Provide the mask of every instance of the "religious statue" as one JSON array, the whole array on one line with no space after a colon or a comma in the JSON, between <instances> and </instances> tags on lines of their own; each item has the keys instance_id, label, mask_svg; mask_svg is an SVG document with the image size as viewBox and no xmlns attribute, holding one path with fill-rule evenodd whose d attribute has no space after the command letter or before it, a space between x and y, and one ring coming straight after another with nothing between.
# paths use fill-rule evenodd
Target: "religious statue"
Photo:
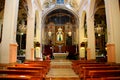
<instances>
[{"instance_id":1,"label":"religious statue","mask_svg":"<svg viewBox=\"0 0 120 80\"><path fill-rule=\"evenodd\" d=\"M58 32L55 34L57 35L56 40L59 41L63 41L63 32L61 26L59 29L58 27Z\"/></svg>"}]
</instances>

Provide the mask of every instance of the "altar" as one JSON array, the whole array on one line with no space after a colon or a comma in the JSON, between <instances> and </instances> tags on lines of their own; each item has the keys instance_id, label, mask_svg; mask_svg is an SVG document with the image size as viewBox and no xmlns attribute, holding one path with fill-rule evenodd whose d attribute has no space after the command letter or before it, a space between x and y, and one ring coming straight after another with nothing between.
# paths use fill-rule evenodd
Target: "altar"
<instances>
[{"instance_id":1,"label":"altar","mask_svg":"<svg viewBox=\"0 0 120 80\"><path fill-rule=\"evenodd\" d=\"M68 55L68 53L53 53L54 59L66 59Z\"/></svg>"}]
</instances>

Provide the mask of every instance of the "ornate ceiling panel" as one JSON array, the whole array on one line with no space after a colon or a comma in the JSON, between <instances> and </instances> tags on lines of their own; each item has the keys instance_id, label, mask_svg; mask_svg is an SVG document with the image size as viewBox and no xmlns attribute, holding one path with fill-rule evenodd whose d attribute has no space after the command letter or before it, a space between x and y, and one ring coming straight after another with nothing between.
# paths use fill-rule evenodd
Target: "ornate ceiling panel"
<instances>
[{"instance_id":1,"label":"ornate ceiling panel","mask_svg":"<svg viewBox=\"0 0 120 80\"><path fill-rule=\"evenodd\" d=\"M64 6L68 5L72 8L74 9L78 9L80 7L78 6L80 2L79 0L64 0ZM44 0L42 6L44 8L50 8L52 6L57 4L57 1L56 3L57 0Z\"/></svg>"}]
</instances>

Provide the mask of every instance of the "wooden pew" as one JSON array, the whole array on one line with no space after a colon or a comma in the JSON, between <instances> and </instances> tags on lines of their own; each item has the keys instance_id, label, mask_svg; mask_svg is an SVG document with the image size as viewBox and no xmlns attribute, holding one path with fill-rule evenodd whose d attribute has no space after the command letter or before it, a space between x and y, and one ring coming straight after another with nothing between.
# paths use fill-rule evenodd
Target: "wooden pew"
<instances>
[{"instance_id":1,"label":"wooden pew","mask_svg":"<svg viewBox=\"0 0 120 80\"><path fill-rule=\"evenodd\" d=\"M26 64L37 64L47 66L49 69L50 67L50 62L52 62L48 60L42 61L35 61L31 60L27 60L23 63Z\"/></svg>"},{"instance_id":2,"label":"wooden pew","mask_svg":"<svg viewBox=\"0 0 120 80\"><path fill-rule=\"evenodd\" d=\"M120 80L120 77L104 77L102 78L100 79L102 80Z\"/></svg>"},{"instance_id":3,"label":"wooden pew","mask_svg":"<svg viewBox=\"0 0 120 80\"><path fill-rule=\"evenodd\" d=\"M89 65L94 64L92 65L97 64L103 64L108 65L108 64L101 62L97 62L94 60L80 60L78 61L74 62L76 61L71 61L73 62L72 67L75 73L78 74L79 74L79 73L78 69L79 71L81 67L83 65Z\"/></svg>"},{"instance_id":4,"label":"wooden pew","mask_svg":"<svg viewBox=\"0 0 120 80\"><path fill-rule=\"evenodd\" d=\"M120 67L118 66L102 66L98 67L83 67L79 75L81 77L79 78L84 78L84 80L87 80L85 79L90 77L88 73L90 72L88 71L97 70L95 71L104 70L120 70Z\"/></svg>"},{"instance_id":5,"label":"wooden pew","mask_svg":"<svg viewBox=\"0 0 120 80\"><path fill-rule=\"evenodd\" d=\"M34 71L32 70L37 71L39 71L40 76L45 77L46 76L46 72L45 74L43 67L28 67L30 66L26 67L21 66L23 67L19 66L15 67L17 66L8 66L7 69L12 70L25 70Z\"/></svg>"},{"instance_id":6,"label":"wooden pew","mask_svg":"<svg viewBox=\"0 0 120 80\"><path fill-rule=\"evenodd\" d=\"M19 74L17 75L22 74L27 75L40 76L40 75L39 71L31 70L11 70L5 69L1 69L0 72L0 74Z\"/></svg>"},{"instance_id":7,"label":"wooden pew","mask_svg":"<svg viewBox=\"0 0 120 80\"><path fill-rule=\"evenodd\" d=\"M89 64L80 64L77 70L76 71L77 74L81 74L80 73L82 69L82 67L97 67L102 66L100 67L105 66L111 66L108 64L101 63L97 63L93 64L95 63L91 63Z\"/></svg>"},{"instance_id":8,"label":"wooden pew","mask_svg":"<svg viewBox=\"0 0 120 80\"><path fill-rule=\"evenodd\" d=\"M48 65L36 64L15 64L15 67L39 67L43 68L44 73L47 74L50 68L51 67L46 66Z\"/></svg>"},{"instance_id":9,"label":"wooden pew","mask_svg":"<svg viewBox=\"0 0 120 80\"><path fill-rule=\"evenodd\" d=\"M120 77L120 70L92 70L94 71L89 71L90 80L95 80L95 79L99 80L103 77Z\"/></svg>"},{"instance_id":10,"label":"wooden pew","mask_svg":"<svg viewBox=\"0 0 120 80\"><path fill-rule=\"evenodd\" d=\"M18 80L16 79L21 80L21 75L23 77L24 75L24 78L30 80L28 79L33 80L42 80L43 79L42 75L41 77L39 71L37 71L31 70L33 71L29 70L13 70L3 69L5 70L1 69L0 70L0 80L5 78L6 79L11 79L11 78L15 80L15 79ZM16 78L14 77L12 76L16 76Z\"/></svg>"},{"instance_id":11,"label":"wooden pew","mask_svg":"<svg viewBox=\"0 0 120 80\"><path fill-rule=\"evenodd\" d=\"M11 75L5 74L7 75L3 75L1 76L0 74L0 80L43 80L43 78L42 78L38 76L39 77L35 76L36 77L32 76L30 76L26 75L28 76L18 75Z\"/></svg>"},{"instance_id":12,"label":"wooden pew","mask_svg":"<svg viewBox=\"0 0 120 80\"><path fill-rule=\"evenodd\" d=\"M32 80L30 76L26 76L18 75L0 75L0 80Z\"/></svg>"},{"instance_id":13,"label":"wooden pew","mask_svg":"<svg viewBox=\"0 0 120 80\"><path fill-rule=\"evenodd\" d=\"M94 60L76 60L78 61L73 60L72 62L72 66L73 70L77 69L77 66L78 68L80 64L90 64L99 63Z\"/></svg>"},{"instance_id":14,"label":"wooden pew","mask_svg":"<svg viewBox=\"0 0 120 80\"><path fill-rule=\"evenodd\" d=\"M41 63L46 65L50 65L51 60L50 62L50 60L40 61L28 60L27 59L24 63L28 64L33 63L37 63L41 64Z\"/></svg>"}]
</instances>

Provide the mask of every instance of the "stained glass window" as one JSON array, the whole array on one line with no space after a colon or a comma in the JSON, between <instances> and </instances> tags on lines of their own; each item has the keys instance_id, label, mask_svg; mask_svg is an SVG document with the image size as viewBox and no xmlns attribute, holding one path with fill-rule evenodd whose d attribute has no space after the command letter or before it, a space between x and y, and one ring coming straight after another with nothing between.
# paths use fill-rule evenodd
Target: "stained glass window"
<instances>
[{"instance_id":1,"label":"stained glass window","mask_svg":"<svg viewBox=\"0 0 120 80\"><path fill-rule=\"evenodd\" d=\"M57 4L64 4L64 0L57 0Z\"/></svg>"}]
</instances>

